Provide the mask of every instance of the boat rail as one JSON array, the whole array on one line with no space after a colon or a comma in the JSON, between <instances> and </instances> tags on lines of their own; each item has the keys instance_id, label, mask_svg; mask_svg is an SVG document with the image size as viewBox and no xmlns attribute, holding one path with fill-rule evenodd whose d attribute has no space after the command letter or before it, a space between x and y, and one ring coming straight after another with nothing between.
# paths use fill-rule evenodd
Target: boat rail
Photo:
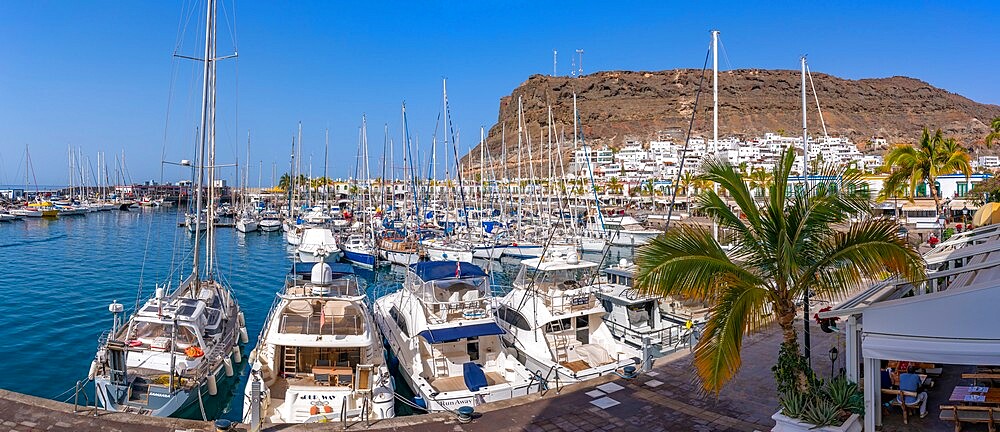
<instances>
[{"instance_id":1,"label":"boat rail","mask_svg":"<svg viewBox=\"0 0 1000 432\"><path fill-rule=\"evenodd\" d=\"M544 304L550 310L553 315L559 315L586 310L597 307L597 299L593 292L589 291L581 291L568 293L550 290L545 290L538 293Z\"/></svg>"},{"instance_id":2,"label":"boat rail","mask_svg":"<svg viewBox=\"0 0 1000 432\"><path fill-rule=\"evenodd\" d=\"M217 365L230 356L233 346L236 346L226 343L220 342L212 346L204 355L203 360L193 371L188 371L181 376L188 379L185 383L182 379L182 385L186 388L190 388L200 384L200 378L205 377L212 374ZM227 326L218 341L235 341L238 336L236 335L235 320L232 320L233 325Z\"/></svg>"},{"instance_id":3,"label":"boat rail","mask_svg":"<svg viewBox=\"0 0 1000 432\"><path fill-rule=\"evenodd\" d=\"M656 329L640 330L618 323L608 320L603 321L607 324L612 335L626 341L633 339L641 341L644 337L648 337L651 343L663 347L678 347L686 341L684 329L679 326L673 326L661 329Z\"/></svg>"},{"instance_id":4,"label":"boat rail","mask_svg":"<svg viewBox=\"0 0 1000 432\"><path fill-rule=\"evenodd\" d=\"M338 315L319 313L313 313L308 316L286 314L281 317L279 332L285 334L331 335L351 336L362 335L364 331L364 318L356 314L342 314ZM329 331L324 333L324 329L329 324Z\"/></svg>"},{"instance_id":5,"label":"boat rail","mask_svg":"<svg viewBox=\"0 0 1000 432\"><path fill-rule=\"evenodd\" d=\"M428 320L432 323L437 324L461 320L476 319L491 317L493 313L490 307L490 302L489 298L476 298L478 299L463 301L429 301L424 298L421 302L424 306L427 313Z\"/></svg>"}]
</instances>

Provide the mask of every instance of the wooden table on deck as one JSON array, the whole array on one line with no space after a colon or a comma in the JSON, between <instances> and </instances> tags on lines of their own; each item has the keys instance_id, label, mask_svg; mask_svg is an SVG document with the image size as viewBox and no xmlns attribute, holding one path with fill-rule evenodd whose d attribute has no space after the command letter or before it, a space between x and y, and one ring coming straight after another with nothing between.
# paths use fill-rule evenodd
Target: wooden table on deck
<instances>
[{"instance_id":1,"label":"wooden table on deck","mask_svg":"<svg viewBox=\"0 0 1000 432\"><path fill-rule=\"evenodd\" d=\"M313 366L311 370L314 376L318 374L328 374L333 379L329 382L334 385L347 386L353 385L353 371L351 367L335 366ZM346 377L346 380L343 380L339 377Z\"/></svg>"},{"instance_id":2,"label":"wooden table on deck","mask_svg":"<svg viewBox=\"0 0 1000 432\"><path fill-rule=\"evenodd\" d=\"M949 398L949 402L968 403L1000 404L1000 388L988 388L988 391L984 393L980 392L971 392L973 386L956 386ZM985 394L985 401L974 401L966 400L966 396L971 395L981 395Z\"/></svg>"}]
</instances>

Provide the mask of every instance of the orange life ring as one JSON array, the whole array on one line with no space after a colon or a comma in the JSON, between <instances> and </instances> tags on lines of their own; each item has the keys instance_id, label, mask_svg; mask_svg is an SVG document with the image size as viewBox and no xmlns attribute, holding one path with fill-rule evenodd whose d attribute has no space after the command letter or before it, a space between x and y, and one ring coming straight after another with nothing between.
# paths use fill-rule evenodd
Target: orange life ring
<instances>
[{"instance_id":1,"label":"orange life ring","mask_svg":"<svg viewBox=\"0 0 1000 432\"><path fill-rule=\"evenodd\" d=\"M196 346L190 346L184 350L185 354L189 357L194 358L203 357L204 353L202 349Z\"/></svg>"}]
</instances>

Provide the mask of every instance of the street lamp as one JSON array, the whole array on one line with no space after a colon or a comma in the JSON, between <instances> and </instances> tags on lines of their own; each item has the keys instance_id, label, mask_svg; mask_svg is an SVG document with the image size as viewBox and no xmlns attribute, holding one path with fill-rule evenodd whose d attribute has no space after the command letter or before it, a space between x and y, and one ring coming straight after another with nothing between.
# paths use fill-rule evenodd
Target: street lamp
<instances>
[{"instance_id":1,"label":"street lamp","mask_svg":"<svg viewBox=\"0 0 1000 432\"><path fill-rule=\"evenodd\" d=\"M963 213L963 221L964 227L967 227L967 219L968 211L967 204L963 204L962 215Z\"/></svg>"},{"instance_id":2,"label":"street lamp","mask_svg":"<svg viewBox=\"0 0 1000 432\"><path fill-rule=\"evenodd\" d=\"M829 351L829 356L831 363L831 380L834 376L834 373L836 361L838 357L839 352L836 346L833 346Z\"/></svg>"}]
</instances>

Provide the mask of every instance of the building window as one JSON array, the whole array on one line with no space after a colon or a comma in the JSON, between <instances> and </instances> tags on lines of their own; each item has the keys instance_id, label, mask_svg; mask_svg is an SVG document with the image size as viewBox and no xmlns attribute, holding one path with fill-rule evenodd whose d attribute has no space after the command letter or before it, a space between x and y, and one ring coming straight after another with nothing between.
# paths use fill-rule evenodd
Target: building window
<instances>
[{"instance_id":1,"label":"building window","mask_svg":"<svg viewBox=\"0 0 1000 432\"><path fill-rule=\"evenodd\" d=\"M969 185L968 183L958 183L957 186L957 196L962 197L963 197L968 193Z\"/></svg>"}]
</instances>

